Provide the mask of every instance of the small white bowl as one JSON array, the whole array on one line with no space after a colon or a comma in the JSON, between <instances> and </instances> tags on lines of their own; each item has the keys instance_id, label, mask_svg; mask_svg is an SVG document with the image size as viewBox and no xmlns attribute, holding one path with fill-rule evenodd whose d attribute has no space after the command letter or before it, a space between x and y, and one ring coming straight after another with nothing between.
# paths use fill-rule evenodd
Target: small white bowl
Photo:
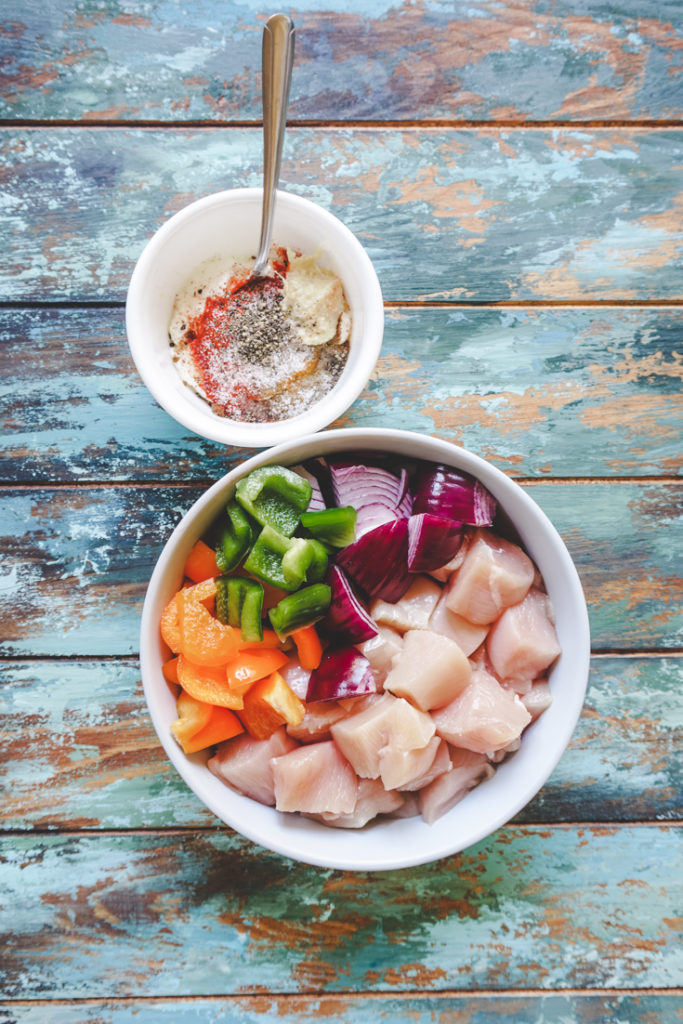
<instances>
[{"instance_id":1,"label":"small white bowl","mask_svg":"<svg viewBox=\"0 0 683 1024\"><path fill-rule=\"evenodd\" d=\"M510 820L546 782L568 744L582 708L588 677L590 650L588 617L580 580L567 549L551 522L526 492L496 468L476 456L443 441L400 430L352 429L330 431L287 443L253 457L209 488L185 515L169 539L152 574L144 606L141 630L141 667L144 689L154 725L168 756L188 785L209 809L232 828L265 847L300 861L330 868L366 870L395 869L433 861L476 843ZM239 478L265 463L295 464L313 456L352 450L394 452L399 456L445 463L474 475L490 490L515 526L525 547L542 574L556 613L556 625L562 652L549 677L554 704L524 732L520 749L499 766L493 778L475 788L455 807L430 827L420 817L381 820L360 830L334 829L297 815L287 815L243 797L212 775L206 767L207 754L184 755L170 733L170 725L176 717L175 700L160 670L168 654L159 632L160 613L181 584L184 562L192 546L220 512Z\"/></svg>"},{"instance_id":2,"label":"small white bowl","mask_svg":"<svg viewBox=\"0 0 683 1024\"><path fill-rule=\"evenodd\" d=\"M166 222L149 241L136 264L127 294L126 323L129 345L140 376L158 403L176 420L199 435L229 445L258 448L272 445L322 429L347 410L367 383L380 351L384 326L384 309L379 281L369 257L354 234L333 215L308 200L286 192L278 192L273 227L273 243L297 249L305 254L319 254L320 264L336 273L343 283L352 319L349 357L338 383L321 401L297 416L271 423L247 423L216 415L206 403L183 383L172 361L168 332L174 298L201 262L214 257L256 254L259 242L262 189L238 189L209 195L185 207Z\"/></svg>"}]
</instances>

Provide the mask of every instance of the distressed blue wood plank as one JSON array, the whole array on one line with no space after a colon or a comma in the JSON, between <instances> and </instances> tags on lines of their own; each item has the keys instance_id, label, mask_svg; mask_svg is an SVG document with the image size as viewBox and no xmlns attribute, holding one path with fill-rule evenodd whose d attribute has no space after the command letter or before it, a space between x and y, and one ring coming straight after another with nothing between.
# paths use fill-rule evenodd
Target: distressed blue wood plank
<instances>
[{"instance_id":1,"label":"distressed blue wood plank","mask_svg":"<svg viewBox=\"0 0 683 1024\"><path fill-rule=\"evenodd\" d=\"M387 994L414 991L599 987L639 989L678 986L683 980L683 947L680 943L681 835L675 828L651 826L600 828L507 827L461 854L421 868L367 875L313 869L268 853L226 832L137 835L7 836L1 842L7 901L0 913L2 990L10 998L89 998L147 996L376 991Z\"/></svg>"},{"instance_id":2,"label":"distressed blue wood plank","mask_svg":"<svg viewBox=\"0 0 683 1024\"><path fill-rule=\"evenodd\" d=\"M342 11L312 0L301 0L288 11L297 25L297 47L290 116L318 120L398 118L562 120L681 117L683 102L675 73L680 67L683 27L680 4L666 0L644 7L633 0L615 6L605 0L503 3L486 0L427 0L420 4L347 0ZM259 2L197 0L190 8L166 0L74 6L69 0L52 0L48 13L39 0L6 0L3 9L4 32L0 36L0 117L60 119L246 120L260 118L260 29L266 13Z\"/></svg>"},{"instance_id":3,"label":"distressed blue wood plank","mask_svg":"<svg viewBox=\"0 0 683 1024\"><path fill-rule=\"evenodd\" d=\"M566 477L673 474L681 469L680 428L682 311L674 310L508 310L388 309L382 354L369 386L338 425L384 427L401 426L457 442L516 475ZM156 406L137 375L126 344L123 309L0 310L0 479L21 482L149 479L179 481L218 476L245 456L190 434Z\"/></svg>"},{"instance_id":4,"label":"distressed blue wood plank","mask_svg":"<svg viewBox=\"0 0 683 1024\"><path fill-rule=\"evenodd\" d=\"M46 1012L52 1024L129 1024L133 1020L138 1024L261 1024L277 1019L281 1024L307 1024L323 1019L331 1024L435 1024L487 1024L500 1018L511 1024L594 1024L678 1024L683 1018L683 997L674 993L611 994L549 993L516 995L448 995L374 996L371 1000L363 996L263 996L216 998L121 1001L117 1000L91 1001L84 1008L77 1003L0 1004L0 1023L5 1024L44 1024Z\"/></svg>"},{"instance_id":5,"label":"distressed blue wood plank","mask_svg":"<svg viewBox=\"0 0 683 1024\"><path fill-rule=\"evenodd\" d=\"M0 786L5 794L0 810L0 825L5 829L95 829L209 827L218 823L187 788L168 761L153 730L145 705L137 664L60 661L56 663L7 663L0 665L0 745L4 753L0 769ZM631 821L680 818L683 806L683 666L677 658L594 658L583 714L567 751L543 789L518 817L519 822Z\"/></svg>"},{"instance_id":6,"label":"distressed blue wood plank","mask_svg":"<svg viewBox=\"0 0 683 1024\"><path fill-rule=\"evenodd\" d=\"M153 486L132 488L32 489L7 494L0 510L0 656L130 655L137 652L139 619L146 586L165 539L201 491L192 487ZM680 599L680 534L682 523L679 486L672 484L538 484L529 485L531 494L556 525L575 560L586 592L595 650L680 647L683 617Z\"/></svg>"},{"instance_id":7,"label":"distressed blue wood plank","mask_svg":"<svg viewBox=\"0 0 683 1024\"><path fill-rule=\"evenodd\" d=\"M677 300L683 298L683 197L680 178L683 132L615 129L506 131L421 129L417 130L294 129L288 133L282 171L283 185L330 208L358 235L375 263L386 300L498 301L557 300ZM123 299L134 263L154 229L191 199L226 188L261 184L262 142L260 129L148 131L6 131L1 158L8 240L0 255L0 295L15 300Z\"/></svg>"}]
</instances>

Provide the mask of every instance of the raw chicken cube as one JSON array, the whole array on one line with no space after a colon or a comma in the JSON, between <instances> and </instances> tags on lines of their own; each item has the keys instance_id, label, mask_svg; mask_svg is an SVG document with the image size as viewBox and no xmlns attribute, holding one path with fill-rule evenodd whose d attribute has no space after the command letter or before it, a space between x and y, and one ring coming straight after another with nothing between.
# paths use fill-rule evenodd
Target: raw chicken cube
<instances>
[{"instance_id":1,"label":"raw chicken cube","mask_svg":"<svg viewBox=\"0 0 683 1024\"><path fill-rule=\"evenodd\" d=\"M433 712L432 717L438 734L455 746L484 754L500 749L518 737L531 720L531 716L517 695L501 686L496 679L480 668L473 671L470 683L464 691L450 704Z\"/></svg>"},{"instance_id":2,"label":"raw chicken cube","mask_svg":"<svg viewBox=\"0 0 683 1024\"><path fill-rule=\"evenodd\" d=\"M358 795L354 810L350 814L335 815L327 813L314 816L329 826L347 828L360 828L380 814L396 813L404 804L405 798L396 791L387 792L380 780L370 779L358 779Z\"/></svg>"},{"instance_id":3,"label":"raw chicken cube","mask_svg":"<svg viewBox=\"0 0 683 1024\"><path fill-rule=\"evenodd\" d=\"M430 743L437 739L436 753L430 765L425 772L421 775L412 779L407 785L396 787L401 791L407 790L412 791L416 791L425 787L440 775L451 769L451 759L448 745L445 740L435 737Z\"/></svg>"},{"instance_id":4,"label":"raw chicken cube","mask_svg":"<svg viewBox=\"0 0 683 1024\"><path fill-rule=\"evenodd\" d=\"M391 627L401 633L411 629L426 629L431 614L441 596L442 588L430 578L418 575L398 602L390 603L380 599L373 601L370 607L370 613L375 623Z\"/></svg>"},{"instance_id":5,"label":"raw chicken cube","mask_svg":"<svg viewBox=\"0 0 683 1024\"><path fill-rule=\"evenodd\" d=\"M452 769L441 775L418 794L418 805L421 813L427 824L432 824L459 802L476 784L494 775L494 770L484 755L465 750L453 750L451 754L452 758Z\"/></svg>"},{"instance_id":6,"label":"raw chicken cube","mask_svg":"<svg viewBox=\"0 0 683 1024\"><path fill-rule=\"evenodd\" d=\"M531 589L521 602L505 610L491 629L487 638L487 649L492 666L500 679L533 680L551 664L561 652L554 626L550 618L551 611L550 600L544 592Z\"/></svg>"},{"instance_id":7,"label":"raw chicken cube","mask_svg":"<svg viewBox=\"0 0 683 1024\"><path fill-rule=\"evenodd\" d=\"M257 740L246 733L218 744L215 755L208 760L207 766L213 774L245 795L263 804L270 806L275 805L274 780L270 760L295 749L299 746L296 741L288 736L285 730L282 726L265 740Z\"/></svg>"},{"instance_id":8,"label":"raw chicken cube","mask_svg":"<svg viewBox=\"0 0 683 1024\"><path fill-rule=\"evenodd\" d=\"M404 636L403 650L394 660L393 666L385 681L385 689L400 697L404 697L421 710L426 711L443 706L451 702L469 683L471 672L469 661L455 641L426 629L409 630Z\"/></svg>"},{"instance_id":9,"label":"raw chicken cube","mask_svg":"<svg viewBox=\"0 0 683 1024\"><path fill-rule=\"evenodd\" d=\"M369 661L377 687L381 689L387 674L391 667L393 657L401 651L403 642L400 634L386 626L377 625L378 634L363 643L357 645L358 649Z\"/></svg>"},{"instance_id":10,"label":"raw chicken cube","mask_svg":"<svg viewBox=\"0 0 683 1024\"><path fill-rule=\"evenodd\" d=\"M479 625L470 622L466 619L450 610L446 601L447 595L444 591L429 620L428 627L432 632L443 635L456 642L466 656L469 657L484 641L488 632L488 625Z\"/></svg>"},{"instance_id":11,"label":"raw chicken cube","mask_svg":"<svg viewBox=\"0 0 683 1024\"><path fill-rule=\"evenodd\" d=\"M468 549L464 562L458 571L450 578L446 592L446 602L450 610L476 624L484 625L493 622L504 609L521 601L533 582L535 569L533 563L520 547L488 531L479 530Z\"/></svg>"},{"instance_id":12,"label":"raw chicken cube","mask_svg":"<svg viewBox=\"0 0 683 1024\"><path fill-rule=\"evenodd\" d=\"M315 742L331 738L330 727L335 722L346 716L347 712L337 701L322 701L308 704L302 722L297 725L287 726L287 733L293 738L303 743Z\"/></svg>"},{"instance_id":13,"label":"raw chicken cube","mask_svg":"<svg viewBox=\"0 0 683 1024\"><path fill-rule=\"evenodd\" d=\"M544 681L534 684L528 693L521 697L522 702L532 718L534 720L550 707L552 703L552 695L548 683Z\"/></svg>"},{"instance_id":14,"label":"raw chicken cube","mask_svg":"<svg viewBox=\"0 0 683 1024\"><path fill-rule=\"evenodd\" d=\"M425 747L434 734L435 728L430 716L418 710L406 701L385 692L380 698L360 712L338 722L331 727L333 739L359 776L367 778L376 778L380 776L382 755L388 750L401 751L419 750Z\"/></svg>"},{"instance_id":15,"label":"raw chicken cube","mask_svg":"<svg viewBox=\"0 0 683 1024\"><path fill-rule=\"evenodd\" d=\"M380 776L384 787L388 790L403 788L410 789L413 781L419 779L426 774L432 765L441 741L439 737L433 736L426 746L418 750L402 751L386 749L380 758Z\"/></svg>"},{"instance_id":16,"label":"raw chicken cube","mask_svg":"<svg viewBox=\"0 0 683 1024\"><path fill-rule=\"evenodd\" d=\"M353 770L332 740L302 746L297 749L270 760L273 773L276 808L280 811L312 813L348 814L354 810L357 797L358 781Z\"/></svg>"},{"instance_id":17,"label":"raw chicken cube","mask_svg":"<svg viewBox=\"0 0 683 1024\"><path fill-rule=\"evenodd\" d=\"M302 667L297 657L290 655L288 663L279 669L280 674L294 694L304 702L306 698L311 671Z\"/></svg>"},{"instance_id":18,"label":"raw chicken cube","mask_svg":"<svg viewBox=\"0 0 683 1024\"><path fill-rule=\"evenodd\" d=\"M519 737L502 748L494 752L489 753L488 757L491 762L497 764L501 762L510 754L516 752L521 746L521 738Z\"/></svg>"}]
</instances>

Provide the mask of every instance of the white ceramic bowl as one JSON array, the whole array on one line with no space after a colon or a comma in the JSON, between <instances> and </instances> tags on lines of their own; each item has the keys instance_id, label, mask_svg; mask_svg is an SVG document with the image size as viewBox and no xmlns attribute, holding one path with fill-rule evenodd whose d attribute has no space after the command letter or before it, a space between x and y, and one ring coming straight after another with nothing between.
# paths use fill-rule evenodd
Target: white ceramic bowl
<instances>
[{"instance_id":1,"label":"white ceramic bowl","mask_svg":"<svg viewBox=\"0 0 683 1024\"><path fill-rule=\"evenodd\" d=\"M333 215L308 200L285 192L278 192L273 227L273 242L319 256L319 264L334 271L343 283L352 318L349 358L338 382L327 396L304 413L275 423L246 423L216 415L208 405L183 383L172 362L168 331L174 297L200 263L215 256L256 254L259 242L262 189L238 189L210 195L192 203L170 218L149 241L136 264L129 287L126 308L126 323L129 345L140 376L158 403L176 420L196 433L223 444L256 448L269 446L322 429L345 412L366 385L379 355L384 327L383 303L379 282L369 257L354 234Z\"/></svg>"},{"instance_id":2,"label":"white ceramic bowl","mask_svg":"<svg viewBox=\"0 0 683 1024\"><path fill-rule=\"evenodd\" d=\"M145 693L156 731L171 761L200 800L224 822L261 845L297 860L331 868L367 870L392 869L430 862L463 849L489 835L515 815L545 783L566 748L582 708L588 678L590 647L587 611L580 581L570 556L555 528L529 495L503 473L480 458L446 442L409 432L377 429L350 429L324 432L260 453L218 481L194 504L171 535L153 572L144 607L141 632L141 667ZM400 455L446 463L476 476L492 492L515 526L526 549L542 573L555 610L562 653L550 674L553 705L525 731L520 749L499 766L493 778L478 786L431 827L418 817L380 821L359 830L334 829L297 815L286 815L239 795L212 775L206 767L206 754L184 755L171 735L169 726L176 717L175 702L160 669L168 654L159 634L159 615L181 583L184 561L193 544L223 508L238 479L263 463L295 464L313 455L362 449L395 452Z\"/></svg>"}]
</instances>

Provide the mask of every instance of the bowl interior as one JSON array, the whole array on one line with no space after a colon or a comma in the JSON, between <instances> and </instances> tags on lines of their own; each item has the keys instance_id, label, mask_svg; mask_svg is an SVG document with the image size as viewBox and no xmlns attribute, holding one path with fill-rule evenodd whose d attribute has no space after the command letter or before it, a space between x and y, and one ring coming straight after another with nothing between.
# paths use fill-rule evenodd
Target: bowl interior
<instances>
[{"instance_id":1,"label":"bowl interior","mask_svg":"<svg viewBox=\"0 0 683 1024\"><path fill-rule=\"evenodd\" d=\"M545 514L520 487L494 467L475 456L445 442L407 432L387 430L330 431L261 453L216 483L193 506L171 536L154 570L144 607L141 638L141 665L146 697L158 736L175 767L201 800L224 822L263 846L301 861L333 868L368 870L388 869L426 863L468 847L504 824L533 797L550 775L570 739L580 713L587 683L590 647L587 611L579 578L566 547ZM185 756L170 735L170 723L176 718L175 701L160 670L167 653L159 635L159 614L181 582L183 565L191 546L217 515L240 477L267 461L294 464L313 455L357 449L392 451L404 456L444 462L476 475L498 500L514 524L525 547L543 575L556 614L557 630L562 652L550 675L553 705L525 731L521 748L498 767L495 776L475 789L431 827L418 818L383 820L359 830L337 830L295 815L284 815L241 796L212 776L205 765L206 755Z\"/></svg>"},{"instance_id":2,"label":"bowl interior","mask_svg":"<svg viewBox=\"0 0 683 1024\"><path fill-rule=\"evenodd\" d=\"M372 263L358 240L338 219L304 198L279 192L274 216L273 241L317 256L320 264L336 273L343 282L352 318L349 358L339 381L323 402L287 421L284 435L282 424L245 424L217 416L191 389L184 385L174 367L168 342L168 328L175 296L194 270L207 258L255 255L260 238L261 189L243 189L212 195L195 202L171 218L151 239L139 260L131 280L127 304L127 326L130 348L141 376L159 404L184 425L215 440L233 444L266 445L318 429L343 412L357 396L372 372L381 344L383 329L383 307L380 287Z\"/></svg>"}]
</instances>

